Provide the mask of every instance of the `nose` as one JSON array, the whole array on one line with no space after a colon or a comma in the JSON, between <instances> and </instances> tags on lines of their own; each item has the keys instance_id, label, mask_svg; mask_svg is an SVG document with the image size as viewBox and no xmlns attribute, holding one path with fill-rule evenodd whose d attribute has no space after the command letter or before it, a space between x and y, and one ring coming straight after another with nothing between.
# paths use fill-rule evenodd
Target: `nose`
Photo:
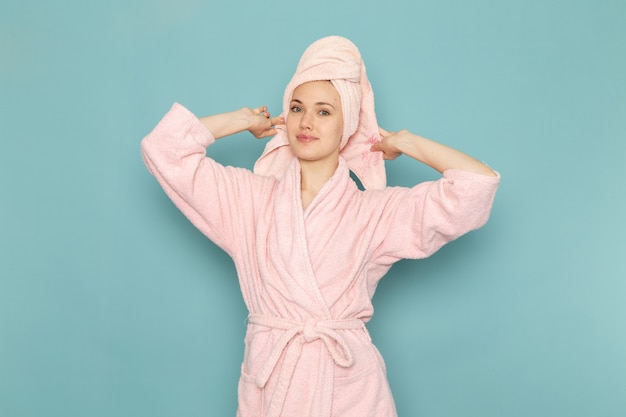
<instances>
[{"instance_id":1,"label":"nose","mask_svg":"<svg viewBox=\"0 0 626 417\"><path fill-rule=\"evenodd\" d=\"M304 112L302 113L301 114L300 123L300 127L303 129L308 129L308 130L312 129L313 123L312 116L310 112Z\"/></svg>"}]
</instances>

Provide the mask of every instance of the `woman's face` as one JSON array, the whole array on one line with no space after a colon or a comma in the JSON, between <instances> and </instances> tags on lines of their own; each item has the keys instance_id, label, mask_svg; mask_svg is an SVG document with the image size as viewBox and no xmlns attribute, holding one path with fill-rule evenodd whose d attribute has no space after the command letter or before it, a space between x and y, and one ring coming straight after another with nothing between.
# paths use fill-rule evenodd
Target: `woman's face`
<instances>
[{"instance_id":1,"label":"woman's face","mask_svg":"<svg viewBox=\"0 0 626 417\"><path fill-rule=\"evenodd\" d=\"M286 124L290 147L295 155L302 161L317 162L315 161L337 162L343 130L343 119L340 96L330 81L313 81L301 85L295 89L291 100Z\"/></svg>"}]
</instances>

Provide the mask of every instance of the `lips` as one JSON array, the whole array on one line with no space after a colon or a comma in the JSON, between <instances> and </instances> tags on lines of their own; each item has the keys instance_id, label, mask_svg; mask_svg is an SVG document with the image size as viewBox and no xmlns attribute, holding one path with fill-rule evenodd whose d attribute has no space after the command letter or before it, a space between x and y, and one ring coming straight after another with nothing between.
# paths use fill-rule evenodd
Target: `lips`
<instances>
[{"instance_id":1,"label":"lips","mask_svg":"<svg viewBox=\"0 0 626 417\"><path fill-rule=\"evenodd\" d=\"M317 140L317 138L313 136L304 134L297 134L296 137L298 141L305 143L313 142L313 141Z\"/></svg>"}]
</instances>

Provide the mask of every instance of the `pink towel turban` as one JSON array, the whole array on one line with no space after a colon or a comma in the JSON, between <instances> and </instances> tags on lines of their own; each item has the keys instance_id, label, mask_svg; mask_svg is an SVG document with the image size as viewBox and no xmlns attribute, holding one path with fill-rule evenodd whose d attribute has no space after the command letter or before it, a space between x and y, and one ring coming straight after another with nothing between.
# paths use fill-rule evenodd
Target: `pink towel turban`
<instances>
[{"instance_id":1,"label":"pink towel turban","mask_svg":"<svg viewBox=\"0 0 626 417\"><path fill-rule=\"evenodd\" d=\"M381 140L375 113L373 92L365 71L365 67L358 49L350 40L337 36L332 36L318 40L308 47L300 60L295 73L285 90L283 98L283 116L288 117L290 104L294 90L302 84L312 81L329 80L337 90L341 99L344 122L344 129L341 146L340 156L346 160L348 166L360 180L365 188L380 189L386 187L386 176L382 152L371 152L370 148L372 144ZM294 157L289 146L285 125L277 126L278 133L266 144L264 152L255 164L254 171L262 175L279 177L284 173Z\"/></svg>"}]
</instances>

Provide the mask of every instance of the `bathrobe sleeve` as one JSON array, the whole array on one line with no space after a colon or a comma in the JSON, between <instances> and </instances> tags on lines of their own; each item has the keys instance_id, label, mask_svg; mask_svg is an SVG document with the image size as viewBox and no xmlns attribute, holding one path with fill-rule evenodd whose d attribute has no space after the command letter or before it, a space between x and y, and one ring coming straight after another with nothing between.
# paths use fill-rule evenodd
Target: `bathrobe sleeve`
<instances>
[{"instance_id":1,"label":"bathrobe sleeve","mask_svg":"<svg viewBox=\"0 0 626 417\"><path fill-rule=\"evenodd\" d=\"M156 178L169 197L188 219L203 233L228 253L232 255L235 248L236 236L241 236L241 230L254 209L254 190L261 190L263 180L249 171L241 168L225 167L206 156L206 148L215 142L213 135L192 113L180 104L175 104L149 135L144 138L141 143L142 156L148 169Z\"/></svg>"},{"instance_id":2,"label":"bathrobe sleeve","mask_svg":"<svg viewBox=\"0 0 626 417\"><path fill-rule=\"evenodd\" d=\"M375 233L376 250L373 255L373 261L379 264L388 265L405 258L415 259L428 257L444 245L470 231L482 227L488 220L497 188L500 180L500 176L493 177L460 170L446 170L440 180L421 183L412 188L392 187L385 190L384 208L380 210Z\"/></svg>"}]
</instances>

